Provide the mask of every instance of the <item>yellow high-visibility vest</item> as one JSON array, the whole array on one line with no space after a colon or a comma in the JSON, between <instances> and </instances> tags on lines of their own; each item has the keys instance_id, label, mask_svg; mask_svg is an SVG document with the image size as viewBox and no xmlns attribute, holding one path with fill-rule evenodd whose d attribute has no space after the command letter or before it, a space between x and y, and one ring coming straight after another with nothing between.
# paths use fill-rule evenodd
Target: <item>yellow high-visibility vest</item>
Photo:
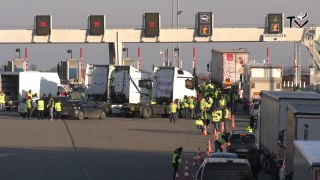
<instances>
[{"instance_id":1,"label":"yellow high-visibility vest","mask_svg":"<svg viewBox=\"0 0 320 180\"><path fill-rule=\"evenodd\" d=\"M195 124L201 126L205 125L204 124L202 120L200 119L199 119L195 121Z\"/></svg>"},{"instance_id":2,"label":"yellow high-visibility vest","mask_svg":"<svg viewBox=\"0 0 320 180\"><path fill-rule=\"evenodd\" d=\"M177 105L174 103L170 103L169 107L170 111L170 113L175 113L177 109Z\"/></svg>"},{"instance_id":3,"label":"yellow high-visibility vest","mask_svg":"<svg viewBox=\"0 0 320 180\"><path fill-rule=\"evenodd\" d=\"M31 102L32 104L31 99L28 99L26 102L26 107L28 108L32 108Z\"/></svg>"},{"instance_id":4,"label":"yellow high-visibility vest","mask_svg":"<svg viewBox=\"0 0 320 180\"><path fill-rule=\"evenodd\" d=\"M58 112L62 111L61 110L61 104L62 103L59 102L55 103L55 110Z\"/></svg>"},{"instance_id":5,"label":"yellow high-visibility vest","mask_svg":"<svg viewBox=\"0 0 320 180\"><path fill-rule=\"evenodd\" d=\"M216 122L220 122L222 117L222 111L220 110L216 110L212 112L212 121Z\"/></svg>"},{"instance_id":6,"label":"yellow high-visibility vest","mask_svg":"<svg viewBox=\"0 0 320 180\"><path fill-rule=\"evenodd\" d=\"M37 109L40 110L44 110L44 101L42 100L38 100L38 105Z\"/></svg>"},{"instance_id":7,"label":"yellow high-visibility vest","mask_svg":"<svg viewBox=\"0 0 320 180\"><path fill-rule=\"evenodd\" d=\"M5 103L5 94L1 94L3 95L0 95L0 103Z\"/></svg>"}]
</instances>

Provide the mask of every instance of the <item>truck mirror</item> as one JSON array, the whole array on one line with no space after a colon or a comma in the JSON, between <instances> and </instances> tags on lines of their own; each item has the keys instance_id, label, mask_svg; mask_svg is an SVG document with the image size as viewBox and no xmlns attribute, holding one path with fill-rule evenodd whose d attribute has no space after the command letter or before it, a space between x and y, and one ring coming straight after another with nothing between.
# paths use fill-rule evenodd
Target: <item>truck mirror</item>
<instances>
[{"instance_id":1,"label":"truck mirror","mask_svg":"<svg viewBox=\"0 0 320 180\"><path fill-rule=\"evenodd\" d=\"M207 71L210 72L210 67L208 62L207 67Z\"/></svg>"}]
</instances>

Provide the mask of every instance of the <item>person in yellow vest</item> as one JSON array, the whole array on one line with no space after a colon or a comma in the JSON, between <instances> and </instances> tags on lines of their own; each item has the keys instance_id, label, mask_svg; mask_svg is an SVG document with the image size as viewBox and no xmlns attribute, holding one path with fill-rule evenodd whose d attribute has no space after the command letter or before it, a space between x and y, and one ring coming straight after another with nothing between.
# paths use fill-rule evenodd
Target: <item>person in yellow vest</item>
<instances>
[{"instance_id":1,"label":"person in yellow vest","mask_svg":"<svg viewBox=\"0 0 320 180\"><path fill-rule=\"evenodd\" d=\"M220 108L216 108L212 113L212 119L213 131L213 133L215 128L218 133L219 129L220 122L222 118L222 110Z\"/></svg>"},{"instance_id":2,"label":"person in yellow vest","mask_svg":"<svg viewBox=\"0 0 320 180\"><path fill-rule=\"evenodd\" d=\"M223 150L222 145L229 140L230 133L226 132L222 133L220 133L218 134L218 138L215 142L215 152L223 152Z\"/></svg>"},{"instance_id":3,"label":"person in yellow vest","mask_svg":"<svg viewBox=\"0 0 320 180\"><path fill-rule=\"evenodd\" d=\"M32 91L30 89L26 94L25 99L28 100L30 96L32 99Z\"/></svg>"},{"instance_id":4,"label":"person in yellow vest","mask_svg":"<svg viewBox=\"0 0 320 180\"><path fill-rule=\"evenodd\" d=\"M38 116L38 120L41 120L39 119L43 120L44 106L44 102L43 98L42 98L38 100L37 103Z\"/></svg>"},{"instance_id":5,"label":"person in yellow vest","mask_svg":"<svg viewBox=\"0 0 320 180\"><path fill-rule=\"evenodd\" d=\"M239 100L239 96L237 91L236 91L234 92L233 92L231 97L232 107L231 111L234 113L236 112L237 106Z\"/></svg>"},{"instance_id":6,"label":"person in yellow vest","mask_svg":"<svg viewBox=\"0 0 320 180\"><path fill-rule=\"evenodd\" d=\"M28 121L29 120L31 119L32 107L33 109L32 97L28 97L28 100L26 101L26 105L28 117Z\"/></svg>"},{"instance_id":7,"label":"person in yellow vest","mask_svg":"<svg viewBox=\"0 0 320 180\"><path fill-rule=\"evenodd\" d=\"M4 91L0 91L0 109L1 111L5 111L5 95Z\"/></svg>"},{"instance_id":8,"label":"person in yellow vest","mask_svg":"<svg viewBox=\"0 0 320 180\"><path fill-rule=\"evenodd\" d=\"M175 123L176 121L177 106L176 102L174 101L172 101L169 106L170 116L170 123Z\"/></svg>"},{"instance_id":9,"label":"person in yellow vest","mask_svg":"<svg viewBox=\"0 0 320 180\"><path fill-rule=\"evenodd\" d=\"M201 129L201 133L203 133L204 127L204 123L202 119L200 118L198 118L195 122L197 129Z\"/></svg>"},{"instance_id":10,"label":"person in yellow vest","mask_svg":"<svg viewBox=\"0 0 320 180\"><path fill-rule=\"evenodd\" d=\"M231 117L231 113L230 109L226 106L224 106L222 110L222 120L224 123L224 128L226 132L227 130L227 124L226 126L227 122L229 122Z\"/></svg>"},{"instance_id":11,"label":"person in yellow vest","mask_svg":"<svg viewBox=\"0 0 320 180\"><path fill-rule=\"evenodd\" d=\"M200 114L201 115L201 119L206 119L206 102L205 98L202 98L199 104Z\"/></svg>"},{"instance_id":12,"label":"person in yellow vest","mask_svg":"<svg viewBox=\"0 0 320 180\"><path fill-rule=\"evenodd\" d=\"M210 102L210 97L207 97L206 100L206 118L205 123L207 127L209 126L210 122L210 118L212 114L211 115L212 111L211 109L212 105Z\"/></svg>"},{"instance_id":13,"label":"person in yellow vest","mask_svg":"<svg viewBox=\"0 0 320 180\"><path fill-rule=\"evenodd\" d=\"M253 133L253 129L249 126L247 126L245 130L248 132Z\"/></svg>"},{"instance_id":14,"label":"person in yellow vest","mask_svg":"<svg viewBox=\"0 0 320 180\"><path fill-rule=\"evenodd\" d=\"M49 100L47 106L49 108L50 120L53 120L53 115L54 101L50 92L48 96Z\"/></svg>"},{"instance_id":15,"label":"person in yellow vest","mask_svg":"<svg viewBox=\"0 0 320 180\"><path fill-rule=\"evenodd\" d=\"M187 95L185 95L182 101L183 111L183 118L188 119L189 117L188 118L189 114L189 108L188 99Z\"/></svg>"},{"instance_id":16,"label":"person in yellow vest","mask_svg":"<svg viewBox=\"0 0 320 180\"><path fill-rule=\"evenodd\" d=\"M221 95L219 102L219 107L221 108L225 106L226 105L226 101L223 95Z\"/></svg>"},{"instance_id":17,"label":"person in yellow vest","mask_svg":"<svg viewBox=\"0 0 320 180\"><path fill-rule=\"evenodd\" d=\"M55 106L56 115L58 120L60 120L61 112L62 108L61 107L61 103L59 99L58 98L57 103L56 101L54 108Z\"/></svg>"},{"instance_id":18,"label":"person in yellow vest","mask_svg":"<svg viewBox=\"0 0 320 180\"><path fill-rule=\"evenodd\" d=\"M232 106L231 101L231 92L227 92L225 95L225 97L226 103L228 108L231 109L231 104Z\"/></svg>"},{"instance_id":19,"label":"person in yellow vest","mask_svg":"<svg viewBox=\"0 0 320 180\"><path fill-rule=\"evenodd\" d=\"M179 173L179 164L181 164L182 160L181 160L183 148L181 147L180 147L176 149L173 154L172 160L172 164L174 169L173 174L173 179L175 179L176 173Z\"/></svg>"},{"instance_id":20,"label":"person in yellow vest","mask_svg":"<svg viewBox=\"0 0 320 180\"><path fill-rule=\"evenodd\" d=\"M195 115L195 111L194 98L192 95L191 98L190 96L188 100L189 110L189 118L191 118L192 119Z\"/></svg>"}]
</instances>

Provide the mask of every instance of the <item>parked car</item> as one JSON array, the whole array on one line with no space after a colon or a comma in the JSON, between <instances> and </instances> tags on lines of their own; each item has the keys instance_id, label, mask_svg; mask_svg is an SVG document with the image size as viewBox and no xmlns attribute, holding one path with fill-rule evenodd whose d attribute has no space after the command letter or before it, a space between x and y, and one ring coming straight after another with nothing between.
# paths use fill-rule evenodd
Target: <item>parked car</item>
<instances>
[{"instance_id":1,"label":"parked car","mask_svg":"<svg viewBox=\"0 0 320 180\"><path fill-rule=\"evenodd\" d=\"M246 131L233 131L232 134L229 139L228 144L226 148L226 151L231 153L235 153L240 157L246 158L248 154L249 151L256 148L256 139L254 134Z\"/></svg>"},{"instance_id":2,"label":"parked car","mask_svg":"<svg viewBox=\"0 0 320 180\"><path fill-rule=\"evenodd\" d=\"M205 180L218 179L216 180L225 179L240 179L251 180L253 179L251 170L250 165L247 159L227 158L206 158L201 165L197 171L195 175L195 180Z\"/></svg>"},{"instance_id":3,"label":"parked car","mask_svg":"<svg viewBox=\"0 0 320 180\"><path fill-rule=\"evenodd\" d=\"M73 117L77 119L81 120L85 118L94 118L105 119L107 115L103 108L93 101L73 100L71 101L69 101L62 103L62 110L61 115L67 117Z\"/></svg>"}]
</instances>

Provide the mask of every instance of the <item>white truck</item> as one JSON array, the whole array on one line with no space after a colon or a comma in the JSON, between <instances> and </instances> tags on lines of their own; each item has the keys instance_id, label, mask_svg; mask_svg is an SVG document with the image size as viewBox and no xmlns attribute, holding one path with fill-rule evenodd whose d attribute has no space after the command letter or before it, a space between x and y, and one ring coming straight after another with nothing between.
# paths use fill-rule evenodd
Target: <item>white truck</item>
<instances>
[{"instance_id":1,"label":"white truck","mask_svg":"<svg viewBox=\"0 0 320 180\"><path fill-rule=\"evenodd\" d=\"M181 101L185 95L195 97L196 95L195 84L195 80L193 75L189 72L179 69L175 67L156 67L154 71L154 75L152 78L152 98L150 102L141 102L137 104L125 104L122 108L124 112L135 115L140 117L147 118L151 117L152 115L156 115L169 116L169 105L173 100L178 99Z\"/></svg>"},{"instance_id":2,"label":"white truck","mask_svg":"<svg viewBox=\"0 0 320 180\"><path fill-rule=\"evenodd\" d=\"M244 107L247 111L256 100L260 100L260 94L262 90L271 91L282 91L282 67L283 66L266 63L254 63L250 61L244 65L243 86L243 101Z\"/></svg>"},{"instance_id":3,"label":"white truck","mask_svg":"<svg viewBox=\"0 0 320 180\"><path fill-rule=\"evenodd\" d=\"M212 49L212 58L210 62L210 79L216 84L220 86L224 89L230 89L232 85L235 85L239 83L241 79L241 75L243 74L243 65L249 61L249 59L250 53L245 50L247 49L241 48L240 49L232 50L218 50Z\"/></svg>"},{"instance_id":4,"label":"white truck","mask_svg":"<svg viewBox=\"0 0 320 180\"><path fill-rule=\"evenodd\" d=\"M287 124L285 154L285 160L286 164L285 169L285 176L290 177L295 174L294 169L294 164L293 157L295 152L293 142L296 140L320 140L320 135L319 131L320 123L320 104L289 104L287 112Z\"/></svg>"},{"instance_id":5,"label":"white truck","mask_svg":"<svg viewBox=\"0 0 320 180\"><path fill-rule=\"evenodd\" d=\"M58 91L58 87L61 86L60 81L60 79L57 73L48 72L29 71L25 72L20 72L18 77L19 79L19 85L18 89L19 95L19 99L20 101L18 107L18 112L22 115L24 114L25 110L25 95L30 89L33 95L34 95L36 92L38 96L33 98L33 106L35 110L37 106L36 101L36 100L44 94L48 95L50 92L52 96L56 96Z\"/></svg>"},{"instance_id":6,"label":"white truck","mask_svg":"<svg viewBox=\"0 0 320 180\"><path fill-rule=\"evenodd\" d=\"M101 104L108 112L108 114L120 114L122 105L126 103L133 104L144 102L150 102L151 98L151 84L150 73L142 72L135 68L131 66L125 66L103 65L88 65L86 72L86 78L85 83L87 88L86 93L88 97L93 97L93 100L99 100Z\"/></svg>"},{"instance_id":7,"label":"white truck","mask_svg":"<svg viewBox=\"0 0 320 180\"><path fill-rule=\"evenodd\" d=\"M313 92L306 92L300 91L294 92L272 91L261 91L261 100L260 113L259 117L257 121L257 128L255 132L258 146L260 150L263 170L266 172L272 172L273 177L279 177L279 168L286 156L284 155L287 143L287 132L288 114L287 112L288 104L298 103L301 104L320 104L320 94Z\"/></svg>"},{"instance_id":8,"label":"white truck","mask_svg":"<svg viewBox=\"0 0 320 180\"><path fill-rule=\"evenodd\" d=\"M303 180L301 179L310 180L319 180L320 178L320 141L294 141L295 152L294 157L294 171L293 180Z\"/></svg>"}]
</instances>

